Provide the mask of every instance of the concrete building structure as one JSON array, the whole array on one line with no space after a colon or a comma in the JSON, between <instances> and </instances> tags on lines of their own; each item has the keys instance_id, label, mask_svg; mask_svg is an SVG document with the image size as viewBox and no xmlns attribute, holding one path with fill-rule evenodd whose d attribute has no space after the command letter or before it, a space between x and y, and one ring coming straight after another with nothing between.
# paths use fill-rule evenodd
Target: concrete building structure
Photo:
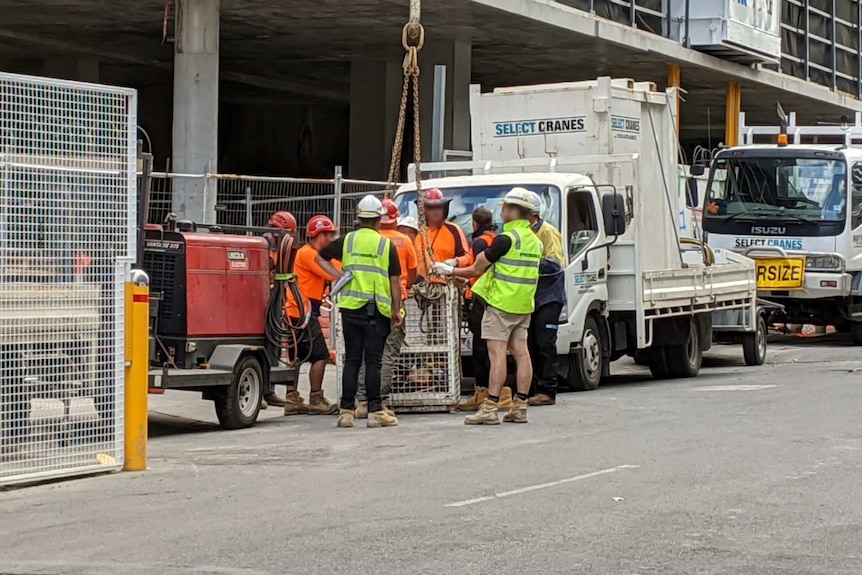
<instances>
[{"instance_id":1,"label":"concrete building structure","mask_svg":"<svg viewBox=\"0 0 862 575\"><path fill-rule=\"evenodd\" d=\"M329 177L335 165L344 165L349 178L385 178L401 93L401 29L407 18L408 0L319 0L315 2L256 0L125 0L31 1L0 0L0 70L137 87L140 95L139 123L147 132L159 168L170 162L172 171L201 173L207 171ZM801 122L840 122L842 116L862 111L862 7L857 0L706 0L757 11L781 9L781 52L765 56L766 64L735 61L688 47L694 28L679 16L679 0L425 0L421 19L426 29L426 46L420 54L424 158L430 158L433 65L444 64L447 70L444 148L458 150L469 149L468 85L472 82L489 89L505 85L582 80L604 75L680 85L687 92L680 107L680 141L689 152L696 145L713 146L725 139L726 117L732 123L738 106L755 122L774 122L775 101L798 113ZM188 182L174 191L174 210L196 219L212 218L215 200L201 182ZM705 0L687 0L697 9Z\"/></svg>"}]
</instances>

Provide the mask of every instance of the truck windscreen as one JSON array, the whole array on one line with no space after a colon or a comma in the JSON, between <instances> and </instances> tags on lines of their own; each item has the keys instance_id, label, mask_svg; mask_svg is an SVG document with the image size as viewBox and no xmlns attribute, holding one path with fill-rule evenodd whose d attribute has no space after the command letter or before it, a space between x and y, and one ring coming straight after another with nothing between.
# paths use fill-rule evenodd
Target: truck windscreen
<instances>
[{"instance_id":1,"label":"truck windscreen","mask_svg":"<svg viewBox=\"0 0 862 575\"><path fill-rule=\"evenodd\" d=\"M828 223L843 222L846 214L846 163L840 160L806 157L792 157L784 155L778 157L740 156L716 159L710 178L703 218L713 222L739 220L762 220L781 223Z\"/></svg>"},{"instance_id":2,"label":"truck windscreen","mask_svg":"<svg viewBox=\"0 0 862 575\"><path fill-rule=\"evenodd\" d=\"M504 197L515 185L509 185L503 186L495 185L489 186L451 187L440 188L445 197L451 200L449 207L448 220L455 223L461 227L467 238L473 233L472 220L472 211L481 206L487 207L493 214L497 225L501 227L501 205ZM522 185L517 185L538 194L543 199L543 206L542 217L559 229L560 199L560 190L555 186L541 184L535 185ZM418 217L415 193L401 193L396 199L401 214Z\"/></svg>"}]
</instances>

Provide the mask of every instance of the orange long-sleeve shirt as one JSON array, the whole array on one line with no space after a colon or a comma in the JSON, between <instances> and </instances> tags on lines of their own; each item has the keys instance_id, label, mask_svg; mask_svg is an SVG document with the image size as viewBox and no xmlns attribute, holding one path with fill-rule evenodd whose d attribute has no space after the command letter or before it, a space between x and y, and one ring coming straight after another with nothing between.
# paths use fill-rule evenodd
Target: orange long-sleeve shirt
<instances>
[{"instance_id":1,"label":"orange long-sleeve shirt","mask_svg":"<svg viewBox=\"0 0 862 575\"><path fill-rule=\"evenodd\" d=\"M434 258L429 257L428 250L425 243L424 236L421 232L416 236L415 247L418 259L418 271L419 275L432 281L445 282L440 278L429 278L428 271L433 263L445 261L451 259L457 259L457 267L468 267L474 262L469 245L463 232L459 226L450 222L444 222L443 226L436 228L428 228L427 232Z\"/></svg>"},{"instance_id":2,"label":"orange long-sleeve shirt","mask_svg":"<svg viewBox=\"0 0 862 575\"><path fill-rule=\"evenodd\" d=\"M293 270L296 275L299 289L306 301L305 305L307 311L309 302L313 309L313 315L318 315L320 305L326 292L326 284L335 279L316 263L317 250L307 244L299 248L295 256ZM285 311L289 317L298 318L299 312L296 302L291 291L287 290L285 301Z\"/></svg>"}]
</instances>

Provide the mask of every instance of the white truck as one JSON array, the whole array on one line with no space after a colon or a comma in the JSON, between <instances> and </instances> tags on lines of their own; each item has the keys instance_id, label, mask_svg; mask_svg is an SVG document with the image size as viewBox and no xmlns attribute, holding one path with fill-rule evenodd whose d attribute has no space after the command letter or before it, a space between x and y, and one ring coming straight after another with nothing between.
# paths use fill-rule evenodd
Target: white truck
<instances>
[{"instance_id":1,"label":"white truck","mask_svg":"<svg viewBox=\"0 0 862 575\"><path fill-rule=\"evenodd\" d=\"M567 303L558 334L558 353L563 357L569 386L578 390L594 389L610 371L610 363L626 355L643 358L656 378L696 376L701 366L702 352L711 346L713 312L722 309L749 315L756 313L754 262L729 250L706 250L694 240L680 240L675 128L669 104L676 98L672 90L658 93L651 84L602 77L595 81L498 89L485 95L474 85L471 96L473 161L423 164L423 171L453 175L422 181L423 190L435 186L451 199L449 218L470 233L472 210L483 204L497 214L504 194L516 185L538 193L544 201L543 217L563 232ZM402 213L415 213L416 184L402 186L396 198Z\"/></svg>"},{"instance_id":2,"label":"white truck","mask_svg":"<svg viewBox=\"0 0 862 575\"><path fill-rule=\"evenodd\" d=\"M740 146L722 149L715 154L710 166L702 225L708 244L716 249L737 251L756 260L758 296L784 305L784 311L777 319L788 324L834 325L838 331L852 334L853 344L862 345L862 146L862 117L857 113L854 122L839 126L796 126L794 113L789 115L786 126L746 126L744 114L740 121Z\"/></svg>"}]
</instances>

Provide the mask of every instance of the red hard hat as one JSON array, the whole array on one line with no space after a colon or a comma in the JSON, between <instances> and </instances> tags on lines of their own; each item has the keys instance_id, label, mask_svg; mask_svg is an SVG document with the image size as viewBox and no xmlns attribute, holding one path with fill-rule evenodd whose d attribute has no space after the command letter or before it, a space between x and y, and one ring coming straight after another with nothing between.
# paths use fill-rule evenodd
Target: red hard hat
<instances>
[{"instance_id":1,"label":"red hard hat","mask_svg":"<svg viewBox=\"0 0 862 575\"><path fill-rule=\"evenodd\" d=\"M284 211L280 211L273 214L270 218L267 224L268 226L288 230L295 234L297 230L297 223L295 218L290 212Z\"/></svg>"},{"instance_id":2,"label":"red hard hat","mask_svg":"<svg viewBox=\"0 0 862 575\"><path fill-rule=\"evenodd\" d=\"M307 237L313 238L321 233L328 232L337 232L338 228L334 224L331 219L323 215L315 215L307 222L306 233Z\"/></svg>"},{"instance_id":3,"label":"red hard hat","mask_svg":"<svg viewBox=\"0 0 862 575\"><path fill-rule=\"evenodd\" d=\"M423 202L425 206L445 206L450 200L446 199L441 191L436 188L429 188L423 192Z\"/></svg>"},{"instance_id":4,"label":"red hard hat","mask_svg":"<svg viewBox=\"0 0 862 575\"><path fill-rule=\"evenodd\" d=\"M381 219L381 224L387 224L387 225L396 223L400 214L399 210L397 206L393 200L389 199L384 199L382 202L383 207L387 210L387 215Z\"/></svg>"}]
</instances>

